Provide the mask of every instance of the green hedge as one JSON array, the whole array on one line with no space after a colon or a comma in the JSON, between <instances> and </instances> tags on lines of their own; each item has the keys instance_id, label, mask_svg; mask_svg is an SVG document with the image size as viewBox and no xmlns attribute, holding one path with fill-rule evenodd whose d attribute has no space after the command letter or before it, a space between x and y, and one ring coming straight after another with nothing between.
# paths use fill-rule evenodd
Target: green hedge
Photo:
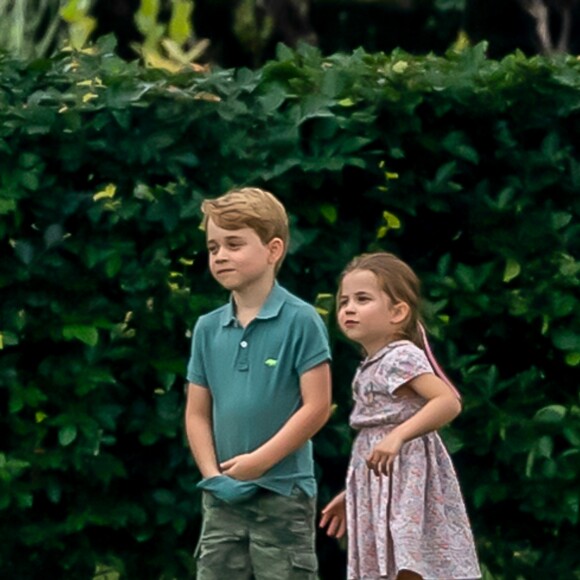
<instances>
[{"instance_id":1,"label":"green hedge","mask_svg":"<svg viewBox=\"0 0 580 580\"><path fill-rule=\"evenodd\" d=\"M278 58L258 70L191 71L171 76L114 57L110 39L102 39L94 51L23 63L0 60L0 523L2 573L12 578L88 578L109 567L130 579L186 578L199 528L197 477L183 435L184 376L191 328L198 316L221 303L226 296L208 276L198 204L205 197L218 195L233 185L254 184L270 188L285 202L292 217L293 244L279 279L308 301L335 290L336 278L347 261L362 250L383 248L397 253L412 264L422 277L435 350L465 395L465 412L444 432L460 476L483 563L496 578L580 577L580 555L575 544L579 518L580 424L578 369L580 362L579 285L580 63L573 57L527 59L518 53L498 62L486 59L484 45L442 57L356 53L323 57L314 48L279 49ZM349 385L358 353L339 336L331 314L336 413L315 441L322 504L341 486L352 435L346 425L350 403ZM339 578L345 554L322 534L319 541L323 578Z\"/></svg>"}]
</instances>

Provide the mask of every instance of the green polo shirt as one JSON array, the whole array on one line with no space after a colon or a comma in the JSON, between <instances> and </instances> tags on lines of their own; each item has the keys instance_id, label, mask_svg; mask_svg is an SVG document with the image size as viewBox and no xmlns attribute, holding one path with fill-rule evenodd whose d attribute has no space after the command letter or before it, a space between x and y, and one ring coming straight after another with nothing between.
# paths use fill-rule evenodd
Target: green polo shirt
<instances>
[{"instance_id":1,"label":"green polo shirt","mask_svg":"<svg viewBox=\"0 0 580 580\"><path fill-rule=\"evenodd\" d=\"M256 318L243 329L237 320L233 301L199 318L193 332L191 357L188 365L187 379L191 382L210 389L212 397L214 439L218 461L222 462L237 455L253 451L276 434L301 405L300 376L314 367L330 359L327 331L319 315L314 308L276 283ZM316 493L311 441L282 460L255 482L262 487L287 496L296 484L310 496Z\"/></svg>"}]
</instances>

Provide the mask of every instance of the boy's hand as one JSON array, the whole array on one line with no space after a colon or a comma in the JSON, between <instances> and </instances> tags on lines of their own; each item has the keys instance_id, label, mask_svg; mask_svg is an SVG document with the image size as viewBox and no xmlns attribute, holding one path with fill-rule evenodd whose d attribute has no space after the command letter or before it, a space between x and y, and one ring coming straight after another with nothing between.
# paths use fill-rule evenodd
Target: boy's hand
<instances>
[{"instance_id":1,"label":"boy's hand","mask_svg":"<svg viewBox=\"0 0 580 580\"><path fill-rule=\"evenodd\" d=\"M259 489L256 484L249 482L242 482L221 474L213 477L205 478L197 484L197 488L210 492L218 499L230 504L235 504L243 502L251 498Z\"/></svg>"},{"instance_id":2,"label":"boy's hand","mask_svg":"<svg viewBox=\"0 0 580 580\"><path fill-rule=\"evenodd\" d=\"M265 470L256 460L255 455L249 453L239 455L221 463L220 466L222 473L237 480L244 481L257 479L262 476Z\"/></svg>"},{"instance_id":3,"label":"boy's hand","mask_svg":"<svg viewBox=\"0 0 580 580\"><path fill-rule=\"evenodd\" d=\"M346 513L345 492L343 491L327 504L327 505L322 511L322 517L319 524L321 528L327 527L327 535L338 539L344 536L346 529Z\"/></svg>"},{"instance_id":4,"label":"boy's hand","mask_svg":"<svg viewBox=\"0 0 580 580\"><path fill-rule=\"evenodd\" d=\"M398 454L404 442L404 440L393 431L383 438L374 448L366 461L368 468L374 472L378 477L380 474L389 475L395 458Z\"/></svg>"}]
</instances>

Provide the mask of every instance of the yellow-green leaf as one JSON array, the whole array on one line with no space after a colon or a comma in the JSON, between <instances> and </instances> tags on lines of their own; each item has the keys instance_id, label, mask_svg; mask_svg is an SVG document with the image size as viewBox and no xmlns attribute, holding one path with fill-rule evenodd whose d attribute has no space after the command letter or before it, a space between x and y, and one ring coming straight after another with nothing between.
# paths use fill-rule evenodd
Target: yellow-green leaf
<instances>
[{"instance_id":1,"label":"yellow-green leaf","mask_svg":"<svg viewBox=\"0 0 580 580\"><path fill-rule=\"evenodd\" d=\"M329 204L322 204L320 208L320 212L329 224L333 224L337 221L338 214L336 206Z\"/></svg>"},{"instance_id":2,"label":"yellow-green leaf","mask_svg":"<svg viewBox=\"0 0 580 580\"><path fill-rule=\"evenodd\" d=\"M512 280L518 276L521 271L521 267L519 263L515 260L510 258L506 262L503 278L503 282L508 282Z\"/></svg>"},{"instance_id":3,"label":"yellow-green leaf","mask_svg":"<svg viewBox=\"0 0 580 580\"><path fill-rule=\"evenodd\" d=\"M463 51L471 45L470 38L464 30L460 30L458 34L456 39L452 45L452 50L458 52Z\"/></svg>"},{"instance_id":4,"label":"yellow-green leaf","mask_svg":"<svg viewBox=\"0 0 580 580\"><path fill-rule=\"evenodd\" d=\"M45 420L48 416L47 414L41 411L39 411L35 413L35 419L36 423L40 423Z\"/></svg>"},{"instance_id":5,"label":"yellow-green leaf","mask_svg":"<svg viewBox=\"0 0 580 580\"><path fill-rule=\"evenodd\" d=\"M116 185L112 184L108 184L104 189L98 192L93 196L93 201L97 201L101 199L113 198L116 192Z\"/></svg>"},{"instance_id":6,"label":"yellow-green leaf","mask_svg":"<svg viewBox=\"0 0 580 580\"><path fill-rule=\"evenodd\" d=\"M99 97L98 96L98 95L94 93L87 93L83 96L82 101L84 103L86 103Z\"/></svg>"},{"instance_id":7,"label":"yellow-green leaf","mask_svg":"<svg viewBox=\"0 0 580 580\"><path fill-rule=\"evenodd\" d=\"M401 227L401 223L398 217L391 213L387 211L383 211L383 217L387 225L388 229L398 229Z\"/></svg>"},{"instance_id":8,"label":"yellow-green leaf","mask_svg":"<svg viewBox=\"0 0 580 580\"><path fill-rule=\"evenodd\" d=\"M143 16L145 16L157 19L158 13L159 15L160 4L159 0L141 0L139 11Z\"/></svg>"},{"instance_id":9,"label":"yellow-green leaf","mask_svg":"<svg viewBox=\"0 0 580 580\"><path fill-rule=\"evenodd\" d=\"M543 321L541 330L541 334L544 335L548 332L550 324L550 320L548 316L546 315L543 316Z\"/></svg>"},{"instance_id":10,"label":"yellow-green leaf","mask_svg":"<svg viewBox=\"0 0 580 580\"><path fill-rule=\"evenodd\" d=\"M393 65L392 70L396 73L401 74L405 72L409 65L408 62L404 61L399 61Z\"/></svg>"},{"instance_id":11,"label":"yellow-green leaf","mask_svg":"<svg viewBox=\"0 0 580 580\"><path fill-rule=\"evenodd\" d=\"M90 0L69 0L59 11L60 16L68 23L72 23L81 19L85 16L90 8Z\"/></svg>"},{"instance_id":12,"label":"yellow-green leaf","mask_svg":"<svg viewBox=\"0 0 580 580\"><path fill-rule=\"evenodd\" d=\"M192 36L191 17L193 9L193 4L191 0L174 0L173 5L171 18L169 24L169 37L174 41L180 45L182 45Z\"/></svg>"},{"instance_id":13,"label":"yellow-green leaf","mask_svg":"<svg viewBox=\"0 0 580 580\"><path fill-rule=\"evenodd\" d=\"M69 29L70 42L73 48L77 50L81 50L87 42L89 37L96 27L96 19L88 16L84 16L70 24Z\"/></svg>"}]
</instances>

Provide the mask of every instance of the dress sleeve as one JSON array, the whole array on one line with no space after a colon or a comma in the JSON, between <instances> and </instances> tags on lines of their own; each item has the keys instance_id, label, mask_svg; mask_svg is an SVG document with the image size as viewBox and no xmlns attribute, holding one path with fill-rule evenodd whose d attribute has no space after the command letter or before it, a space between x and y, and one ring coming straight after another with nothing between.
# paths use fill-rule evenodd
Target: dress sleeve
<instances>
[{"instance_id":1,"label":"dress sleeve","mask_svg":"<svg viewBox=\"0 0 580 580\"><path fill-rule=\"evenodd\" d=\"M379 365L377 372L378 378L386 387L390 394L394 394L397 389L416 377L421 375L434 372L423 350L422 350L412 343L406 341L388 350L383 357Z\"/></svg>"}]
</instances>

